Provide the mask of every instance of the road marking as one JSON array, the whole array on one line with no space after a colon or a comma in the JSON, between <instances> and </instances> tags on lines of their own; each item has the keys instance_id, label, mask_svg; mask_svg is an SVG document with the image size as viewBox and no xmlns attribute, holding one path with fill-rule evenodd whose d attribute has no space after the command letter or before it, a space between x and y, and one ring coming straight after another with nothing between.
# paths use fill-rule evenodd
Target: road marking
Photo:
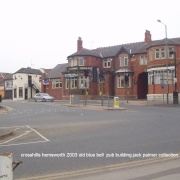
<instances>
[{"instance_id":1,"label":"road marking","mask_svg":"<svg viewBox=\"0 0 180 180\"><path fill-rule=\"evenodd\" d=\"M49 142L47 141L51 141L49 140L41 134L36 130L32 128L28 125L25 126L33 131L46 141Z\"/></svg>"},{"instance_id":2,"label":"road marking","mask_svg":"<svg viewBox=\"0 0 180 180\"><path fill-rule=\"evenodd\" d=\"M15 128L24 127L26 126L12 126L8 127L0 127L1 128Z\"/></svg>"},{"instance_id":3,"label":"road marking","mask_svg":"<svg viewBox=\"0 0 180 180\"><path fill-rule=\"evenodd\" d=\"M10 146L16 146L21 145L34 144L48 142L46 141L35 141L37 142L32 142L22 143L14 144L0 145L0 147L2 147L7 146L5 147Z\"/></svg>"},{"instance_id":4,"label":"road marking","mask_svg":"<svg viewBox=\"0 0 180 180\"><path fill-rule=\"evenodd\" d=\"M73 171L69 172L65 172L48 175L34 177L18 179L19 180L42 180L40 179L47 180L59 180L65 178L71 178L80 176L85 175L90 175L98 173L102 173L119 169L123 169L127 168L140 166L152 163L155 163L169 160L178 159L176 158L150 158L152 159L141 160L133 162L126 163L120 164L111 165L102 167L93 168L81 170Z\"/></svg>"},{"instance_id":5,"label":"road marking","mask_svg":"<svg viewBox=\"0 0 180 180\"><path fill-rule=\"evenodd\" d=\"M2 143L0 143L0 145L3 144L5 144L19 138L31 132L32 131L27 131L29 132L25 132L25 133L18 136L9 140Z\"/></svg>"}]
</instances>

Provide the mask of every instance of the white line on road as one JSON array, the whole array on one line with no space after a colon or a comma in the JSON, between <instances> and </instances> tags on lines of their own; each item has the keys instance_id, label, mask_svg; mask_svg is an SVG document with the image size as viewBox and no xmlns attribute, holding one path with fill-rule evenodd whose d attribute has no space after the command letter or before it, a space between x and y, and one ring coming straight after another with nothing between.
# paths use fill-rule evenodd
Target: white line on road
<instances>
[{"instance_id":1,"label":"white line on road","mask_svg":"<svg viewBox=\"0 0 180 180\"><path fill-rule=\"evenodd\" d=\"M30 125L26 125L26 127L30 129L36 133L42 138L46 141L51 141L49 140L37 131L29 126Z\"/></svg>"},{"instance_id":2,"label":"white line on road","mask_svg":"<svg viewBox=\"0 0 180 180\"><path fill-rule=\"evenodd\" d=\"M5 144L19 138L31 132L32 131L29 131L25 132L25 133L18 136L9 140L2 143L0 143L0 145L3 144Z\"/></svg>"},{"instance_id":3,"label":"white line on road","mask_svg":"<svg viewBox=\"0 0 180 180\"><path fill-rule=\"evenodd\" d=\"M0 147L5 146L16 146L21 145L34 144L48 142L46 141L38 141L36 142L30 142L24 143L12 144L4 145L0 145Z\"/></svg>"}]
</instances>

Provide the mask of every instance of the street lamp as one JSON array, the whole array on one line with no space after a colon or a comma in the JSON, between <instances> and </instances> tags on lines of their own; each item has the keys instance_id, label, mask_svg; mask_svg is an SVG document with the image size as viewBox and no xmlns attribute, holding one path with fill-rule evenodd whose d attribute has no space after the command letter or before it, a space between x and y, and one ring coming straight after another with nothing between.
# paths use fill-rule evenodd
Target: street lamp
<instances>
[{"instance_id":1,"label":"street lamp","mask_svg":"<svg viewBox=\"0 0 180 180\"><path fill-rule=\"evenodd\" d=\"M161 20L156 20L165 26L165 45L166 51L165 49L166 53L166 76L167 90L167 105L169 102L169 96L168 98L169 94L169 90L168 79L168 53L167 49L168 51L167 46L167 28L166 23L165 25L162 21L161 23Z\"/></svg>"},{"instance_id":2,"label":"street lamp","mask_svg":"<svg viewBox=\"0 0 180 180\"><path fill-rule=\"evenodd\" d=\"M176 69L176 52L171 50L170 53L171 54L175 55L174 56L174 75L175 73L174 77L174 81L175 85L173 93L173 104L178 104L178 96L177 83Z\"/></svg>"}]
</instances>

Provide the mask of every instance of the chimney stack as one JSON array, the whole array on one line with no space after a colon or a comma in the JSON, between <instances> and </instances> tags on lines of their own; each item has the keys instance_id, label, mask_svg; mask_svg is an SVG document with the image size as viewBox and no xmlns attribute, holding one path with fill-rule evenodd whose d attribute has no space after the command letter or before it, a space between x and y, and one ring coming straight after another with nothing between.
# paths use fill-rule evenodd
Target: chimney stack
<instances>
[{"instance_id":1,"label":"chimney stack","mask_svg":"<svg viewBox=\"0 0 180 180\"><path fill-rule=\"evenodd\" d=\"M82 48L82 42L81 37L79 37L77 43L77 51L78 51L82 50L83 46Z\"/></svg>"},{"instance_id":2,"label":"chimney stack","mask_svg":"<svg viewBox=\"0 0 180 180\"><path fill-rule=\"evenodd\" d=\"M151 41L151 35L150 31L146 30L145 34L145 38L144 42L147 43Z\"/></svg>"}]
</instances>

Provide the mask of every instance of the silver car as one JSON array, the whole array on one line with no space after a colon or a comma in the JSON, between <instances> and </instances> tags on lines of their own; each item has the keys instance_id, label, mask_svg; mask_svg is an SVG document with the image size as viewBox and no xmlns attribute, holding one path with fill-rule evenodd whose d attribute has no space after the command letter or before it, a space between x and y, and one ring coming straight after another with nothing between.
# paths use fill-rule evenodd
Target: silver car
<instances>
[{"instance_id":1,"label":"silver car","mask_svg":"<svg viewBox=\"0 0 180 180\"><path fill-rule=\"evenodd\" d=\"M45 101L43 102L49 101L53 102L54 101L54 97L53 97L46 93L37 93L34 97L34 101L36 102L39 101L43 101L41 102Z\"/></svg>"}]
</instances>

